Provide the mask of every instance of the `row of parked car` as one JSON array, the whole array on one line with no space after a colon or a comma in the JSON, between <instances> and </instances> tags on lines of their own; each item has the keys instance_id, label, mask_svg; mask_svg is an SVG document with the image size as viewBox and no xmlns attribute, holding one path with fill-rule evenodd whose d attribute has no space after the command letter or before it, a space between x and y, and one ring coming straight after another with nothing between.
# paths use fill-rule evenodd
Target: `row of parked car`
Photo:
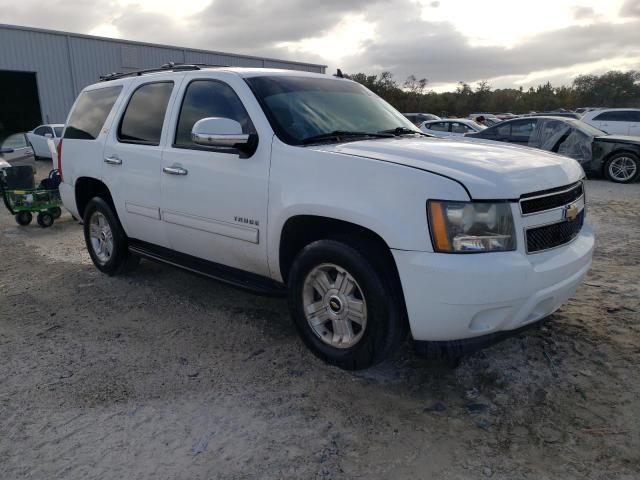
<instances>
[{"instance_id":1,"label":"row of parked car","mask_svg":"<svg viewBox=\"0 0 640 480\"><path fill-rule=\"evenodd\" d=\"M519 116L508 114L498 116L491 114L476 113L467 118L440 118L430 114L405 114L412 121L418 118L422 121L416 124L423 132L438 137L464 137L480 140L498 141L541 149L571 157L579 162L588 175L602 176L614 182L627 183L635 181L640 175L640 109L594 109L585 112L583 116L574 112L550 112L546 114L535 113Z\"/></svg>"}]
</instances>

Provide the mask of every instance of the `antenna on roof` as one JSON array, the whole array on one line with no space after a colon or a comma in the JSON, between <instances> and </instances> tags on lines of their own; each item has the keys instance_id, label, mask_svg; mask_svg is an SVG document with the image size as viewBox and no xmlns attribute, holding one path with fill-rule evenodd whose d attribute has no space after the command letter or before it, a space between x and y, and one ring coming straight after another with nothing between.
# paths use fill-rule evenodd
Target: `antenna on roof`
<instances>
[{"instance_id":1,"label":"antenna on roof","mask_svg":"<svg viewBox=\"0 0 640 480\"><path fill-rule=\"evenodd\" d=\"M338 68L336 73L337 74L333 75L339 78L344 78L344 76L340 68Z\"/></svg>"}]
</instances>

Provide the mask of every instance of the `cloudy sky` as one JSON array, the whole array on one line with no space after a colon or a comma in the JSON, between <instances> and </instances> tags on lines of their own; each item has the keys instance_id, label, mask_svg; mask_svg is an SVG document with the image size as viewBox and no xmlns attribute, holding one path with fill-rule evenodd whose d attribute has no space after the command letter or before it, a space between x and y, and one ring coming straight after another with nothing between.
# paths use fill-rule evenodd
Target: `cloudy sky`
<instances>
[{"instance_id":1,"label":"cloudy sky","mask_svg":"<svg viewBox=\"0 0 640 480\"><path fill-rule=\"evenodd\" d=\"M438 91L453 89L458 81L475 82L486 79L495 87L534 85L548 80L555 84L569 83L577 74L602 72L612 69L640 69L640 0L423 0L107 0L103 1L69 0L0 0L0 23L18 24L143 41L299 60L327 64L332 72L337 66L350 73L391 71L400 80L411 74L428 79L430 87Z\"/></svg>"}]
</instances>

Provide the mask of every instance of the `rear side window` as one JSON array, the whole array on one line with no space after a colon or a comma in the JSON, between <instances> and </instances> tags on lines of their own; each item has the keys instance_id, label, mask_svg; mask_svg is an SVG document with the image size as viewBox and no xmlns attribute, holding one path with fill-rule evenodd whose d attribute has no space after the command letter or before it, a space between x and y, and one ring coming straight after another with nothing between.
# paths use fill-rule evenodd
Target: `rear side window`
<instances>
[{"instance_id":1,"label":"rear side window","mask_svg":"<svg viewBox=\"0 0 640 480\"><path fill-rule=\"evenodd\" d=\"M441 122L436 122L438 123L433 123L428 125L427 128L431 130L436 131L446 132L448 131L448 127L447 123Z\"/></svg>"},{"instance_id":2,"label":"rear side window","mask_svg":"<svg viewBox=\"0 0 640 480\"><path fill-rule=\"evenodd\" d=\"M86 91L81 94L71 114L65 133L64 138L70 139L93 140L97 138L116 100L122 89L121 85L93 90Z\"/></svg>"},{"instance_id":3,"label":"rear side window","mask_svg":"<svg viewBox=\"0 0 640 480\"><path fill-rule=\"evenodd\" d=\"M529 138L533 132L535 128L536 122L535 120L531 120L527 121L512 122L511 127L511 137L518 137L524 139Z\"/></svg>"},{"instance_id":4,"label":"rear side window","mask_svg":"<svg viewBox=\"0 0 640 480\"><path fill-rule=\"evenodd\" d=\"M187 86L179 116L175 139L174 146L185 148L200 148L191 141L191 132L194 124L199 120L209 117L219 117L234 120L241 124L243 133L254 133L255 130L247 113L241 101L230 86L219 81L211 80L194 80Z\"/></svg>"},{"instance_id":5,"label":"rear side window","mask_svg":"<svg viewBox=\"0 0 640 480\"><path fill-rule=\"evenodd\" d=\"M130 99L118 129L118 138L121 143L138 143L148 145L159 145L163 124L168 103L173 87L173 82L157 82L140 86L135 90Z\"/></svg>"},{"instance_id":6,"label":"rear side window","mask_svg":"<svg viewBox=\"0 0 640 480\"><path fill-rule=\"evenodd\" d=\"M634 121L633 116L634 118L633 111L607 111L609 112L604 112L596 116L593 120L600 121L611 121L630 122Z\"/></svg>"}]
</instances>

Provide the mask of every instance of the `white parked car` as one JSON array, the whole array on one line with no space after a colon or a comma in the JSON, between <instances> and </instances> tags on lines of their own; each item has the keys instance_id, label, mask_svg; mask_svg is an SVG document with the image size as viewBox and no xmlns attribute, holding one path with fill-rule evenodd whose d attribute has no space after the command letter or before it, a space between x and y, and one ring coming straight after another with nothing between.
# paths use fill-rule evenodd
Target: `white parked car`
<instances>
[{"instance_id":1,"label":"white parked car","mask_svg":"<svg viewBox=\"0 0 640 480\"><path fill-rule=\"evenodd\" d=\"M40 125L33 130L27 133L27 137L32 146L37 158L53 158L48 145L48 140L52 139L56 147L59 142L64 128L64 124L51 124L47 125Z\"/></svg>"},{"instance_id":2,"label":"white parked car","mask_svg":"<svg viewBox=\"0 0 640 480\"><path fill-rule=\"evenodd\" d=\"M382 360L401 344L409 330L420 351L430 352L451 348L455 354L516 331L550 315L573 295L591 264L595 236L585 222L583 171L575 160L528 148L428 138L390 105L354 81L317 74L269 69L211 68L183 65L163 67L156 73L114 75L84 89L71 110L59 151L59 166L64 180L60 187L65 207L83 221L85 242L96 268L110 276L128 270L141 256L261 292L287 295L292 318L304 342L321 359L345 369L365 368Z\"/></svg>"},{"instance_id":3,"label":"white parked car","mask_svg":"<svg viewBox=\"0 0 640 480\"><path fill-rule=\"evenodd\" d=\"M640 136L640 109L624 108L618 108L614 109L599 109L586 112L582 118L583 121L593 126L610 134L626 135L633 136Z\"/></svg>"},{"instance_id":4,"label":"white parked car","mask_svg":"<svg viewBox=\"0 0 640 480\"><path fill-rule=\"evenodd\" d=\"M472 120L464 119L445 119L443 120L436 120L423 122L420 126L420 130L438 137L461 137L468 133L475 133L483 130L487 127Z\"/></svg>"},{"instance_id":5,"label":"white parked car","mask_svg":"<svg viewBox=\"0 0 640 480\"><path fill-rule=\"evenodd\" d=\"M15 133L4 137L0 134L0 168L6 168L7 166L30 166L35 174L36 172L36 164L33 150L29 144L25 133Z\"/></svg>"}]
</instances>

